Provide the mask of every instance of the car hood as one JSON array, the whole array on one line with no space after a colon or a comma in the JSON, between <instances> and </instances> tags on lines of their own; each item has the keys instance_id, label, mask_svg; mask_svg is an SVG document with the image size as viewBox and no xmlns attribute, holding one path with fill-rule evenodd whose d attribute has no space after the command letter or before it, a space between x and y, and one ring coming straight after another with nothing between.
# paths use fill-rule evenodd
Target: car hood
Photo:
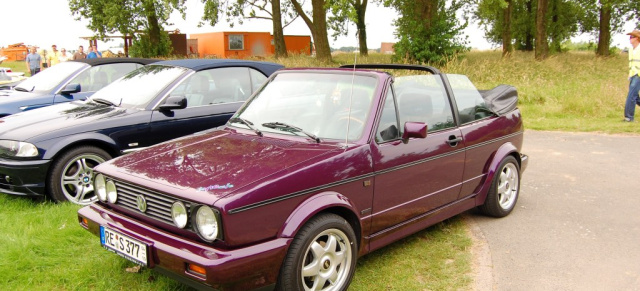
<instances>
[{"instance_id":1,"label":"car hood","mask_svg":"<svg viewBox=\"0 0 640 291\"><path fill-rule=\"evenodd\" d=\"M70 128L81 126L86 126L88 130L92 130L88 127L98 127L101 125L96 121L111 118L121 115L127 114L127 110L122 108L91 102L76 101L76 102L65 103L27 111L5 117L0 119L0 139L16 140L21 141L36 141L53 137L64 135L61 131L68 132Z\"/></svg>"},{"instance_id":2,"label":"car hood","mask_svg":"<svg viewBox=\"0 0 640 291\"><path fill-rule=\"evenodd\" d=\"M35 92L27 92L12 90L0 90L0 107L3 104L7 103L22 102L26 100L29 100L35 97L40 97L48 94L46 94Z\"/></svg>"},{"instance_id":3,"label":"car hood","mask_svg":"<svg viewBox=\"0 0 640 291\"><path fill-rule=\"evenodd\" d=\"M344 150L334 144L320 144L309 141L293 141L239 133L227 129L194 135L155 146L146 150L126 155L98 166L97 170L111 176L133 182L144 187L198 201L205 203L210 203L231 193L240 191L249 186L261 185L286 174L290 170L312 164L314 160L323 160Z\"/></svg>"}]
</instances>

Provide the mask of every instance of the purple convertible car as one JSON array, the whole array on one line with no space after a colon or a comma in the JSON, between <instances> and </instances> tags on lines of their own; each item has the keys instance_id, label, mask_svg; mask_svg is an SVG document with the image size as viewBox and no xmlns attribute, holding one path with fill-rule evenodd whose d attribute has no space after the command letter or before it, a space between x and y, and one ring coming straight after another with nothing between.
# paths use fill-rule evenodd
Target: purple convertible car
<instances>
[{"instance_id":1,"label":"purple convertible car","mask_svg":"<svg viewBox=\"0 0 640 291\"><path fill-rule=\"evenodd\" d=\"M523 125L514 88L506 85L479 92L466 76L443 74L433 67L398 65L360 65L337 69L289 69L276 72L223 127L171 141L96 166L94 186L100 201L79 210L79 223L98 237L103 247L141 265L149 267L196 287L226 290L347 290L359 257L443 220L476 207L489 216L504 217L514 209L519 193L520 177L527 165L527 156L522 154Z\"/></svg>"}]
</instances>

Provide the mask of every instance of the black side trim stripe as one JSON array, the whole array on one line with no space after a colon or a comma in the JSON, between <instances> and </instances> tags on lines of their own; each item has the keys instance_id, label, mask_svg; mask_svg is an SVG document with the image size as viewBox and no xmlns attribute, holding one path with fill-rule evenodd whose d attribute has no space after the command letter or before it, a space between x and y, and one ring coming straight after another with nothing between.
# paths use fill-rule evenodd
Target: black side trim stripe
<instances>
[{"instance_id":1,"label":"black side trim stripe","mask_svg":"<svg viewBox=\"0 0 640 291\"><path fill-rule=\"evenodd\" d=\"M371 173L352 178L322 185L308 189L292 193L282 196L269 199L264 201L233 209L229 210L229 214L234 214L266 205L296 197L304 195L337 186L353 182L359 180L373 177L376 173Z\"/></svg>"},{"instance_id":2,"label":"black side trim stripe","mask_svg":"<svg viewBox=\"0 0 640 291\"><path fill-rule=\"evenodd\" d=\"M346 184L355 181L368 178L406 168L438 159L461 153L467 150L483 146L488 144L497 142L522 134L522 131L515 133L488 141L469 147L457 150L443 154L397 166L379 171L375 171L371 173L344 180L334 182L304 190L291 193L286 195L273 198L260 202L229 210L228 214L233 214L245 211L278 202L304 195L337 186Z\"/></svg>"},{"instance_id":3,"label":"black side trim stripe","mask_svg":"<svg viewBox=\"0 0 640 291\"><path fill-rule=\"evenodd\" d=\"M487 145L493 143L502 141L520 135L524 134L522 133L524 132L520 131L502 137L493 139L491 140L476 144L471 146L467 146L466 149L473 149Z\"/></svg>"}]
</instances>

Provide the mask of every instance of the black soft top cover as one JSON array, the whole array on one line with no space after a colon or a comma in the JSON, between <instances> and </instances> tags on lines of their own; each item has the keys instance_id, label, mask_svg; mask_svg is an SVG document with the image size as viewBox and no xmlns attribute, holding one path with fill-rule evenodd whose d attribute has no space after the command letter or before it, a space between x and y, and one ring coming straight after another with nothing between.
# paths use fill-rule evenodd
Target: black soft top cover
<instances>
[{"instance_id":1,"label":"black soft top cover","mask_svg":"<svg viewBox=\"0 0 640 291\"><path fill-rule=\"evenodd\" d=\"M486 103L487 106L491 111L500 116L504 115L509 112L515 109L517 105L518 97L517 91L515 87L508 85L500 85L490 90L486 90L480 91L481 94Z\"/></svg>"}]
</instances>

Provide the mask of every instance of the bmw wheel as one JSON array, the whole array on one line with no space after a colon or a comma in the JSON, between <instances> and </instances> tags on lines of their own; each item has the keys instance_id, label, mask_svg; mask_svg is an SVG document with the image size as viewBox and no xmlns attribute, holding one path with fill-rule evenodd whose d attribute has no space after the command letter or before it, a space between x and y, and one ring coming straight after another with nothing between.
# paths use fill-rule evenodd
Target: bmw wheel
<instances>
[{"instance_id":1,"label":"bmw wheel","mask_svg":"<svg viewBox=\"0 0 640 291\"><path fill-rule=\"evenodd\" d=\"M104 161L111 159L111 155L99 148L91 146L81 146L70 150L64 153L54 161L47 183L47 189L50 196L56 202L70 201L75 204L86 205L98 200L93 190L93 168Z\"/></svg>"}]
</instances>

